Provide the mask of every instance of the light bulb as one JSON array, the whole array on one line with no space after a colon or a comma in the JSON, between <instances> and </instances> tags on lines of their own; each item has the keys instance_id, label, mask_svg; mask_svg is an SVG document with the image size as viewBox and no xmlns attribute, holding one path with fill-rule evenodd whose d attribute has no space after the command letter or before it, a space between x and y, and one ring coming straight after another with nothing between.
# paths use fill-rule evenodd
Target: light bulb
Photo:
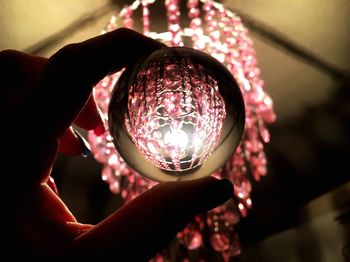
<instances>
[{"instance_id":1,"label":"light bulb","mask_svg":"<svg viewBox=\"0 0 350 262\"><path fill-rule=\"evenodd\" d=\"M133 66L126 69L117 82L113 91L109 107L109 128L117 150L131 168L156 181L187 180L199 178L213 173L219 168L231 157L240 141L244 128L245 111L242 95L238 86L231 74L222 64L209 55L191 48L177 47L168 47L156 51Z\"/></svg>"}]
</instances>

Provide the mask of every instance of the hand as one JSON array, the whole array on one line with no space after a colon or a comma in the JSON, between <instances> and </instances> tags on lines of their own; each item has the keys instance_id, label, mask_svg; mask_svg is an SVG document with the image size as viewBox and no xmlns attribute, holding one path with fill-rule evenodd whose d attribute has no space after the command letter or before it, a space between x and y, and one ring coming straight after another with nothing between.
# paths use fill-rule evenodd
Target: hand
<instances>
[{"instance_id":1,"label":"hand","mask_svg":"<svg viewBox=\"0 0 350 262\"><path fill-rule=\"evenodd\" d=\"M80 153L80 145L70 126L74 123L86 129L100 128L102 123L91 95L92 87L107 74L119 70L124 67L162 47L160 43L128 29L120 29L83 42L66 46L48 59L29 55L16 51L7 50L0 53L1 87L1 105L0 112L3 125L1 131L3 156L2 167L9 172L1 177L3 185L13 185L13 197L6 197L7 222L14 226L8 236L9 250L16 250L12 255L45 259L81 258L111 258L117 261L146 261L150 259L173 239L178 231L185 227L192 217L225 202L233 193L232 184L227 180L221 181L211 177L189 182L176 182L162 183L141 195L97 225L80 224L50 186L50 174L57 152Z\"/></svg>"}]
</instances>

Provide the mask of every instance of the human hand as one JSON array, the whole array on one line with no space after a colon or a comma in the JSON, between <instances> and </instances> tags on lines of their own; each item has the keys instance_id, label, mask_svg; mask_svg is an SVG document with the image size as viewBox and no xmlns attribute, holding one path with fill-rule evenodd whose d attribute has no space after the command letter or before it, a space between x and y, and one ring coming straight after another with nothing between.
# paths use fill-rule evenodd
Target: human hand
<instances>
[{"instance_id":1,"label":"human hand","mask_svg":"<svg viewBox=\"0 0 350 262\"><path fill-rule=\"evenodd\" d=\"M2 87L0 115L4 126L1 130L3 141L2 148L5 153L2 163L3 170L12 170L3 177L3 185L14 185L14 197L7 199L8 209L8 222L15 227L8 235L10 248L15 248L17 256L45 259L94 258L112 258L118 261L147 261L168 244L175 236L178 231L185 227L192 217L225 202L233 193L232 184L227 180L220 180L210 177L188 182L172 182L162 183L141 195L97 225L82 224L77 221L50 185L50 174L57 152L80 153L80 143L69 127L74 123L85 129L101 128L102 123L91 95L92 87L104 76L131 64L138 59L151 53L163 45L128 29L120 29L80 43L66 46L48 59L29 55L14 51L0 51L0 64Z\"/></svg>"}]
</instances>

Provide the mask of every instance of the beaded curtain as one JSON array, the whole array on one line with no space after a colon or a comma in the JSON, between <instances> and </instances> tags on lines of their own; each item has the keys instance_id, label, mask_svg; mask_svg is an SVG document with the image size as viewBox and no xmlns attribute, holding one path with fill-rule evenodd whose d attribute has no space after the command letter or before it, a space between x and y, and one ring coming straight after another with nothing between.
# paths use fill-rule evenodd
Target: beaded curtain
<instances>
[{"instance_id":1,"label":"beaded curtain","mask_svg":"<svg viewBox=\"0 0 350 262\"><path fill-rule=\"evenodd\" d=\"M156 0L137 0L130 5L126 6L116 15L112 17L102 33L109 32L121 26L140 31L145 35L160 41L170 46L188 46L206 52L225 65L232 74L239 85L245 102L246 118L245 130L242 141L229 161L212 175L219 178L229 178L234 185L236 201L230 200L223 205L194 218L177 236L178 245L185 247L189 252L203 249L204 238L208 239L211 246L215 251L221 252L227 262L231 256L239 255L241 250L235 226L241 218L247 216L248 211L252 206L250 195L252 188L250 177L258 181L267 174L267 162L263 144L270 142L270 133L264 124L274 122L276 118L273 108L273 103L270 97L264 90L264 82L261 78L252 41L240 18L221 4L211 0L187 0L185 10L180 10L180 2L176 0L165 0L164 4L166 15L167 30L163 32L155 32L151 30L151 8ZM126 203L157 183L142 176L128 166L117 152L108 131L108 107L112 90L121 73L121 71L103 78L94 88L94 97L101 111L107 131L101 135L90 132L88 137L95 159L103 164L102 173L102 179L109 183L110 190L116 194L120 194ZM170 255L164 252L155 257L155 261L167 261ZM181 13L186 16L188 25L184 26L181 19ZM135 29L137 22L141 24L142 30ZM184 260L189 254L183 254L179 259Z\"/></svg>"}]
</instances>

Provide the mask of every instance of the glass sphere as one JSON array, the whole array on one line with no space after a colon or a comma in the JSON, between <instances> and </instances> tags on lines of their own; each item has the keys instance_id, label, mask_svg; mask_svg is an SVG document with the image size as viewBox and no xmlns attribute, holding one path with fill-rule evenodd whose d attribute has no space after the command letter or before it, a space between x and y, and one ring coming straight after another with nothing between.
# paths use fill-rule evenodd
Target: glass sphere
<instances>
[{"instance_id":1,"label":"glass sphere","mask_svg":"<svg viewBox=\"0 0 350 262\"><path fill-rule=\"evenodd\" d=\"M195 179L209 175L225 164L233 154L241 139L244 130L245 112L243 97L237 84L230 72L219 62L208 54L191 48L179 47L168 47L157 50L148 57L125 69L114 88L109 106L109 127L116 149L128 164L132 168L141 174L158 181L185 180Z\"/></svg>"}]
</instances>

